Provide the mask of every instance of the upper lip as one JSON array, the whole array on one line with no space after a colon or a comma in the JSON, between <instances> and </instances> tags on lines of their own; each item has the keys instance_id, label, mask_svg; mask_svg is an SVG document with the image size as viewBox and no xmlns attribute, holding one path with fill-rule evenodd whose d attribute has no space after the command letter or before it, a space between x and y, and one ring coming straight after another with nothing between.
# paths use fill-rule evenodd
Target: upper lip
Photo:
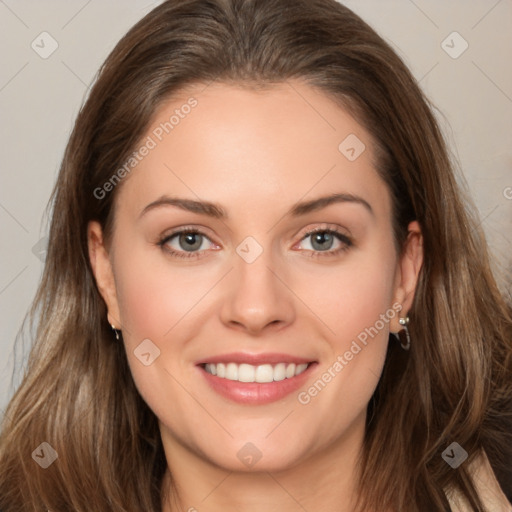
<instances>
[{"instance_id":1,"label":"upper lip","mask_svg":"<svg viewBox=\"0 0 512 512\"><path fill-rule=\"evenodd\" d=\"M248 364L256 366L264 364L291 363L300 364L314 362L314 360L283 353L264 353L256 354L237 352L206 357L197 362L196 365L203 365L209 363L217 364L220 363L227 363Z\"/></svg>"}]
</instances>

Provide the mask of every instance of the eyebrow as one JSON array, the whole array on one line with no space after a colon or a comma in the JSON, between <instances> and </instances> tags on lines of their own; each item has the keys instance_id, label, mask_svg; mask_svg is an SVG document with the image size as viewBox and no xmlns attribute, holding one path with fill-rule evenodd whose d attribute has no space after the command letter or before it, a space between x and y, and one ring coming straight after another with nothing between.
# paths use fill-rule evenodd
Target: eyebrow
<instances>
[{"instance_id":1,"label":"eyebrow","mask_svg":"<svg viewBox=\"0 0 512 512\"><path fill-rule=\"evenodd\" d=\"M228 220L228 215L224 209L219 204L206 201L198 201L190 199L181 198L164 195L146 206L138 217L140 218L148 212L156 208L167 206L174 206L186 211L211 217L222 220ZM322 209L332 204L339 203L352 203L361 205L373 216L375 215L371 206L366 200L359 196L353 194L343 193L337 193L307 201L296 203L292 207L285 215L291 217L299 217Z\"/></svg>"}]
</instances>

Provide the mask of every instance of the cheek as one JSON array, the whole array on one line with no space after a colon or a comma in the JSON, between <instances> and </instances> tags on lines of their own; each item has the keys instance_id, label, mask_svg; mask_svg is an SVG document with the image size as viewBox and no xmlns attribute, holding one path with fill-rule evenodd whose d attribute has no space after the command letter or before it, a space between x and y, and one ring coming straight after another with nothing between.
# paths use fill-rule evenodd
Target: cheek
<instances>
[{"instance_id":1,"label":"cheek","mask_svg":"<svg viewBox=\"0 0 512 512\"><path fill-rule=\"evenodd\" d=\"M115 262L117 294L123 330L123 339L131 372L137 388L146 402L159 417L165 417L172 412L171 416L184 413L176 399L183 391L172 377L181 363L180 357L184 356L183 350L194 329L190 324L190 319L193 315L194 307L205 293L212 285L212 277L198 267L178 268L155 248L149 249L141 244L139 249L132 245L130 252ZM146 353L150 353L149 360L143 358Z\"/></svg>"},{"instance_id":2,"label":"cheek","mask_svg":"<svg viewBox=\"0 0 512 512\"><path fill-rule=\"evenodd\" d=\"M181 393L179 386L175 388L175 381L169 376L175 372L190 371L189 341L197 335L205 315L203 309L208 300L208 293L219 279L218 274L221 270L215 269L210 265L182 266L170 260L159 248L141 244L130 244L130 251L117 253L126 255L115 260L116 287L125 347L133 378L142 395L155 411L161 403L169 403L173 396ZM146 366L142 355L149 351L159 356ZM124 245L120 241L119 249ZM146 340L150 340L149 348Z\"/></svg>"},{"instance_id":3,"label":"cheek","mask_svg":"<svg viewBox=\"0 0 512 512\"><path fill-rule=\"evenodd\" d=\"M210 286L211 276L200 267L178 267L166 258L159 248L142 247L137 250L132 248L130 255L116 261L116 286L122 324L126 333L125 340L135 344L145 338L162 340L199 300Z\"/></svg>"},{"instance_id":4,"label":"cheek","mask_svg":"<svg viewBox=\"0 0 512 512\"><path fill-rule=\"evenodd\" d=\"M393 245L383 237L370 247L354 252L341 264L313 278L309 275L303 283L303 295L308 285L310 299L314 305L310 308L315 311L326 327L325 336L328 342L323 357L323 367L318 384L309 389L305 389L299 400L301 404L315 403L315 408L330 416L336 424L346 425L365 408L376 387L385 361L389 336L389 323L397 314L393 307L394 283L397 260Z\"/></svg>"},{"instance_id":5,"label":"cheek","mask_svg":"<svg viewBox=\"0 0 512 512\"><path fill-rule=\"evenodd\" d=\"M323 356L323 366L316 379L300 392L297 398L301 405L304 421L315 422L315 416L329 418L330 425L324 428L322 444L330 442L341 432L345 431L356 418L365 411L368 403L377 386L386 356L390 320L396 316L396 310L392 307L396 261L393 248L362 252L337 270L329 273L329 279L310 280L310 291L316 302L314 309L327 327L326 338L329 342Z\"/></svg>"},{"instance_id":6,"label":"cheek","mask_svg":"<svg viewBox=\"0 0 512 512\"><path fill-rule=\"evenodd\" d=\"M378 329L383 331L382 338L386 338L389 321L383 326L379 320L391 307L393 299L396 261L393 247L375 243L375 250L366 249L354 252L341 263L328 269L305 272L299 272L297 278L300 282L295 289L300 297L304 297L305 301L328 328L328 336L335 348L341 350L362 332L376 324Z\"/></svg>"}]
</instances>

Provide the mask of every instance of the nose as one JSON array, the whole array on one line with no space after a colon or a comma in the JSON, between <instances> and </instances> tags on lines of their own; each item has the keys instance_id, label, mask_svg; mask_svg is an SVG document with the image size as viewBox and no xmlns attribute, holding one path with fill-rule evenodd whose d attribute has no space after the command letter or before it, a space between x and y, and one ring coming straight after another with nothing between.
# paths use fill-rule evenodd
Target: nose
<instances>
[{"instance_id":1,"label":"nose","mask_svg":"<svg viewBox=\"0 0 512 512\"><path fill-rule=\"evenodd\" d=\"M233 254L234 268L228 277L229 282L221 311L221 320L228 327L235 328L253 335L257 335L269 329L279 330L292 323L295 317L295 310L293 302L293 293L286 281L286 271L283 265L277 267L270 250L264 250L255 260L250 263L237 255Z\"/></svg>"}]
</instances>

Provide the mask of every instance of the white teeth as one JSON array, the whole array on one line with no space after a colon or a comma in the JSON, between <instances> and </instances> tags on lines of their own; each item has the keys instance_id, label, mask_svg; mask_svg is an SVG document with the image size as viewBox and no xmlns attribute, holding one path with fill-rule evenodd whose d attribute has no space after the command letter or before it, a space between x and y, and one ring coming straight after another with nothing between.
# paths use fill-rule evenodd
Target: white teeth
<instances>
[{"instance_id":1,"label":"white teeth","mask_svg":"<svg viewBox=\"0 0 512 512\"><path fill-rule=\"evenodd\" d=\"M285 379L286 377L286 364L284 363L278 363L274 368L274 372L273 377L274 381L280 381Z\"/></svg>"},{"instance_id":2,"label":"white teeth","mask_svg":"<svg viewBox=\"0 0 512 512\"><path fill-rule=\"evenodd\" d=\"M272 365L268 364L263 364L265 365L260 365L256 367L256 372L255 381L259 383L266 383L273 382L273 370Z\"/></svg>"},{"instance_id":3,"label":"white teeth","mask_svg":"<svg viewBox=\"0 0 512 512\"><path fill-rule=\"evenodd\" d=\"M255 367L251 365L247 364L241 364L239 365L238 374L238 380L241 382L254 382L255 380ZM214 366L216 365L211 365Z\"/></svg>"},{"instance_id":4,"label":"white teeth","mask_svg":"<svg viewBox=\"0 0 512 512\"><path fill-rule=\"evenodd\" d=\"M263 383L268 383L291 378L304 372L309 364L279 363L274 365L266 364L256 366L244 363L239 365L235 363L220 363L216 364L212 363L207 363L204 368L209 373L218 377L248 383L252 382Z\"/></svg>"},{"instance_id":5,"label":"white teeth","mask_svg":"<svg viewBox=\"0 0 512 512\"><path fill-rule=\"evenodd\" d=\"M238 380L238 365L234 363L228 363L226 367L225 379L226 378L230 380Z\"/></svg>"},{"instance_id":6,"label":"white teeth","mask_svg":"<svg viewBox=\"0 0 512 512\"><path fill-rule=\"evenodd\" d=\"M225 378L226 374L226 368L224 364L222 363L220 363L216 365L211 364L210 366L216 366L217 368L217 376L223 378Z\"/></svg>"},{"instance_id":7,"label":"white teeth","mask_svg":"<svg viewBox=\"0 0 512 512\"><path fill-rule=\"evenodd\" d=\"M295 373L295 375L299 375L301 373L307 368L308 364L306 363L302 364L300 364L296 366Z\"/></svg>"}]
</instances>

